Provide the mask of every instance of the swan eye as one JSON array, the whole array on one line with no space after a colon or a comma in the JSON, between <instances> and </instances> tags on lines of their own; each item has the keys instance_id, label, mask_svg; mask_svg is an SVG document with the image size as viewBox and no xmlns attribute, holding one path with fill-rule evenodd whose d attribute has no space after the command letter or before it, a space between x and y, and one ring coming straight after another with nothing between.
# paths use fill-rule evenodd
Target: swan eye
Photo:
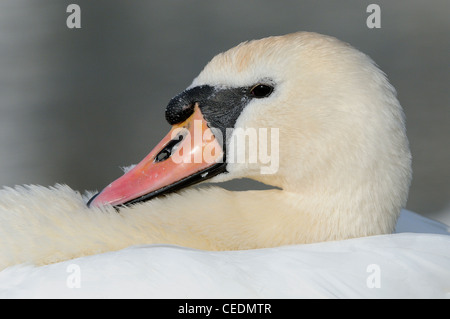
<instances>
[{"instance_id":1,"label":"swan eye","mask_svg":"<svg viewBox=\"0 0 450 319\"><path fill-rule=\"evenodd\" d=\"M250 91L250 92L254 97L259 98L264 98L269 96L273 91L273 87L268 85L262 84L256 84Z\"/></svg>"}]
</instances>

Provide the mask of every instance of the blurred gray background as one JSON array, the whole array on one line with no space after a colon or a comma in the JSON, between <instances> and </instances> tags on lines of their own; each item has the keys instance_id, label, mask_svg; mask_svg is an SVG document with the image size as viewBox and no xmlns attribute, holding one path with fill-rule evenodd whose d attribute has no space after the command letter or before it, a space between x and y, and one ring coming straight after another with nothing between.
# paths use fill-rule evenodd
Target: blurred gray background
<instances>
[{"instance_id":1,"label":"blurred gray background","mask_svg":"<svg viewBox=\"0 0 450 319\"><path fill-rule=\"evenodd\" d=\"M450 86L450 33L450 0L344 1L299 0L295 1L178 1L46 0L36 1L2 0L0 4L0 185L34 184L49 185L64 183L79 191L100 189L123 173L118 167L139 162L166 133L169 127L164 118L164 109L169 99L185 88L213 56L245 40L288 33L300 30L313 31L338 37L371 56L386 73L395 87L406 114L408 134L413 155L414 176L407 208L419 213L450 224ZM68 29L66 25L66 8L71 2L81 6L81 29ZM381 29L368 29L366 8L372 2L381 6ZM261 186L246 181L236 181L225 186L236 190Z\"/></svg>"}]
</instances>

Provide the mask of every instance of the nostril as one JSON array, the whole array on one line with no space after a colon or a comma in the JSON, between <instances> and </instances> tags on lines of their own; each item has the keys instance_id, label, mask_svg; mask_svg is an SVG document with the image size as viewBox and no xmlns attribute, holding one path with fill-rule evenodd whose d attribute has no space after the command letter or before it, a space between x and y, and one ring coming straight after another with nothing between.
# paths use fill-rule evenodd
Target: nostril
<instances>
[{"instance_id":1,"label":"nostril","mask_svg":"<svg viewBox=\"0 0 450 319\"><path fill-rule=\"evenodd\" d=\"M175 152L178 147L179 143L184 139L184 135L182 134L178 134L175 138L168 142L162 150L155 156L154 163L158 163L166 160Z\"/></svg>"}]
</instances>

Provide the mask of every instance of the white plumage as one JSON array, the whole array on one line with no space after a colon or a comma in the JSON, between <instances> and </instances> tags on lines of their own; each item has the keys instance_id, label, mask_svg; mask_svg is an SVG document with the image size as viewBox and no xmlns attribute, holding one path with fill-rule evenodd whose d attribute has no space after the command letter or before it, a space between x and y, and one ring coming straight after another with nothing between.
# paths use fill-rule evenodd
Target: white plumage
<instances>
[{"instance_id":1,"label":"white plumage","mask_svg":"<svg viewBox=\"0 0 450 319\"><path fill-rule=\"evenodd\" d=\"M339 241L302 245L295 245L253 250L215 252L191 249L172 245L146 245L130 247L119 251L84 257L59 263L38 267L26 264L10 267L0 272L0 298L450 298L450 238L447 226L405 210L400 217L396 234L375 236ZM379 269L379 278L374 277Z\"/></svg>"}]
</instances>

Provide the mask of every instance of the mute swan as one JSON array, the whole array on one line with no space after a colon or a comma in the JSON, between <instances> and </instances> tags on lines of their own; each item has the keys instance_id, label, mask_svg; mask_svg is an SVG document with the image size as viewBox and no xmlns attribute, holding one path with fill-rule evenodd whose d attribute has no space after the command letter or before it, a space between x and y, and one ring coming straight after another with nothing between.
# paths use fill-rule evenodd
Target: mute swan
<instances>
[{"instance_id":1,"label":"mute swan","mask_svg":"<svg viewBox=\"0 0 450 319\"><path fill-rule=\"evenodd\" d=\"M173 98L167 107L166 118L178 131L178 135L170 134L140 163L90 200L88 208L85 200L63 185L55 188L23 187L2 190L0 196L0 269L25 262L41 265L120 249L134 245L160 243L209 250L239 250L321 242L392 233L401 209L405 204L411 177L411 159L402 110L392 86L370 58L349 45L331 37L312 33L300 32L245 42L213 58L185 91ZM262 173L267 166L259 157L256 161L232 162L229 157L235 132L249 128L277 128L279 138L268 148L279 151L278 162L273 173ZM208 142L201 140L184 156L193 156L215 142L212 161L175 165L170 157L189 140L183 139L192 129L194 120L199 120L201 133L210 133ZM279 188L261 191L230 192L218 187L199 189L188 188L176 193L172 191L209 178L210 183L243 177L248 177ZM222 133L223 143L216 138Z\"/></svg>"}]
</instances>

